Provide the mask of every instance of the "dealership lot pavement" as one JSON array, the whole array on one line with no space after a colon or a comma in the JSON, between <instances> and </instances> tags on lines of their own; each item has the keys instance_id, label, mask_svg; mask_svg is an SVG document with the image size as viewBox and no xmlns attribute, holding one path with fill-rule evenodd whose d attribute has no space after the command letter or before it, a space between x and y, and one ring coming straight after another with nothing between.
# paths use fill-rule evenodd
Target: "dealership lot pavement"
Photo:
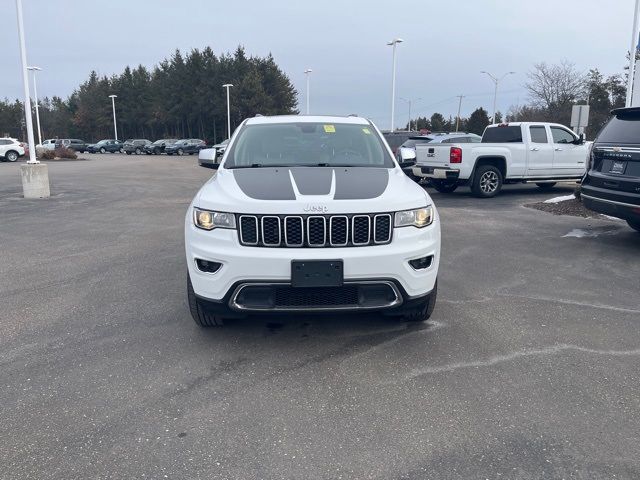
<instances>
[{"instance_id":1,"label":"dealership lot pavement","mask_svg":"<svg viewBox=\"0 0 640 480\"><path fill-rule=\"evenodd\" d=\"M443 246L438 303L431 321L420 327L376 316L257 318L231 322L220 330L198 330L186 307L183 221L187 204L212 171L197 167L197 158L108 155L86 155L87 161L49 162L52 199L28 202L20 198L19 164L0 165L0 478L262 478L357 479L482 478L639 478L640 466L640 236L620 221L554 216L521 205L572 192L570 186L543 193L534 186L510 187L497 199L477 201L465 188L450 196L432 195L442 218Z\"/></svg>"}]
</instances>

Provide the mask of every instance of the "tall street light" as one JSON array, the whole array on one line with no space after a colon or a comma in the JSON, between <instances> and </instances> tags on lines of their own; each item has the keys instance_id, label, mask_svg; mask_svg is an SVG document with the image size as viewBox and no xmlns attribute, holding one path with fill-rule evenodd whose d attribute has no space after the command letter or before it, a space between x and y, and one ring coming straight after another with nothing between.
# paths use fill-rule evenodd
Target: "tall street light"
<instances>
[{"instance_id":1,"label":"tall street light","mask_svg":"<svg viewBox=\"0 0 640 480\"><path fill-rule=\"evenodd\" d=\"M230 110L230 95L229 91L230 87L234 87L233 86L232 84L224 84L222 88L226 88L227 106L227 115L228 139L230 139L231 135L231 129Z\"/></svg>"},{"instance_id":2,"label":"tall street light","mask_svg":"<svg viewBox=\"0 0 640 480\"><path fill-rule=\"evenodd\" d=\"M112 102L113 117L114 125L114 130L115 140L118 140L117 126L116 119L115 100L116 97L117 99L117 95L113 94L108 96L111 98Z\"/></svg>"},{"instance_id":3,"label":"tall street light","mask_svg":"<svg viewBox=\"0 0 640 480\"><path fill-rule=\"evenodd\" d=\"M495 84L494 97L493 110L493 114L492 123L494 124L496 123L497 101L498 84L507 76L516 73L512 71L506 73L499 78L496 77L490 73L485 71L480 72L488 75Z\"/></svg>"},{"instance_id":4,"label":"tall street light","mask_svg":"<svg viewBox=\"0 0 640 480\"><path fill-rule=\"evenodd\" d=\"M392 80L392 84L391 107L391 131L394 131L395 124L394 120L395 112L395 94L396 72L396 48L398 44L403 42L403 40L399 38L396 38L386 44L393 47L393 57Z\"/></svg>"},{"instance_id":5,"label":"tall street light","mask_svg":"<svg viewBox=\"0 0 640 480\"><path fill-rule=\"evenodd\" d=\"M400 99L408 103L409 107L409 115L408 130L411 131L411 125L412 119L411 115L412 107L412 103L421 100L422 98L411 99L407 99L402 97L400 97ZM417 127L416 125L416 129L417 131Z\"/></svg>"},{"instance_id":6,"label":"tall street light","mask_svg":"<svg viewBox=\"0 0 640 480\"><path fill-rule=\"evenodd\" d=\"M39 144L42 145L42 138L40 121L39 117L39 113L38 96L37 91L36 72L43 70L39 67L35 66L27 66L27 70L33 71L33 79L34 91L35 103L36 119L38 132L38 136Z\"/></svg>"},{"instance_id":7,"label":"tall street light","mask_svg":"<svg viewBox=\"0 0 640 480\"><path fill-rule=\"evenodd\" d=\"M459 130L459 127L461 111L462 99L466 97L463 95L458 95L457 98L459 98L459 102L457 115L456 124L456 132L460 131Z\"/></svg>"},{"instance_id":8,"label":"tall street light","mask_svg":"<svg viewBox=\"0 0 640 480\"><path fill-rule=\"evenodd\" d=\"M306 76L306 114L308 115L310 112L310 74L314 71L311 69L307 69L303 72Z\"/></svg>"},{"instance_id":9,"label":"tall street light","mask_svg":"<svg viewBox=\"0 0 640 480\"><path fill-rule=\"evenodd\" d=\"M21 0L16 0L17 17L19 38L22 69L23 84L25 100L24 100L26 123L27 133L29 148L29 159L27 163L32 164L36 164L40 162L36 159L35 145L33 133L32 117L31 112L31 104L28 80L26 52L23 21L22 2Z\"/></svg>"},{"instance_id":10,"label":"tall street light","mask_svg":"<svg viewBox=\"0 0 640 480\"><path fill-rule=\"evenodd\" d=\"M23 79L25 115L29 148L29 159L25 164L20 166L23 194L24 198L50 198L50 189L47 165L41 163L36 159L36 155L31 112L31 105L28 78L26 49L25 44L24 28L22 4L22 0L16 0L17 21L20 51L22 79Z\"/></svg>"},{"instance_id":11,"label":"tall street light","mask_svg":"<svg viewBox=\"0 0 640 480\"><path fill-rule=\"evenodd\" d=\"M634 81L636 69L636 56L639 44L639 39L638 37L639 33L640 11L640 0L636 0L635 5L633 28L631 39L631 43L629 51L630 60L627 83L626 96L626 101L625 106L630 108L633 104L632 99L633 92L640 100L640 92L634 91Z\"/></svg>"}]
</instances>

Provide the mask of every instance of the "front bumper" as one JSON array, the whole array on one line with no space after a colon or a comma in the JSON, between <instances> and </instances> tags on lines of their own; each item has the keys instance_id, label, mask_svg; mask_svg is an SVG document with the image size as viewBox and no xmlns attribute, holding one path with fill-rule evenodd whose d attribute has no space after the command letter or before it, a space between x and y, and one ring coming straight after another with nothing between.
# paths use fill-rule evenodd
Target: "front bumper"
<instances>
[{"instance_id":1,"label":"front bumper","mask_svg":"<svg viewBox=\"0 0 640 480\"><path fill-rule=\"evenodd\" d=\"M291 280L291 261L296 260L343 260L344 283L390 282L397 286L402 298L400 304L429 294L435 286L440 258L440 230L438 213L431 226L421 229L410 227L394 228L392 243L385 245L337 248L279 248L249 247L240 245L237 231L227 229L201 230L192 225L191 207L185 221L185 244L188 269L195 294L200 298L214 302L230 302L230 296L239 285L244 283L289 284ZM214 273L207 273L199 270L196 263L197 259L220 263L221 267ZM431 255L432 259L428 268L415 270L408 261ZM399 306L397 302L390 302L389 308Z\"/></svg>"}]
</instances>

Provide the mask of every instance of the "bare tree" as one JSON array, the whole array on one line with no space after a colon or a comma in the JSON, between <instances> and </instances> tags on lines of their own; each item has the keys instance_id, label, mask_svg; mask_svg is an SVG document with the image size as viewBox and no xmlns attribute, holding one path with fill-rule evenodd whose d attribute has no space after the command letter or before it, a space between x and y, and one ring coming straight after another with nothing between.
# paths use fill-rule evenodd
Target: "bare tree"
<instances>
[{"instance_id":1,"label":"bare tree","mask_svg":"<svg viewBox=\"0 0 640 480\"><path fill-rule=\"evenodd\" d=\"M576 70L574 64L564 59L560 64L549 65L543 62L535 65L533 70L528 73L528 81L525 86L531 96L531 106L544 111L551 121L567 124L570 120L571 106L578 99L585 98L586 80L586 75Z\"/></svg>"}]
</instances>

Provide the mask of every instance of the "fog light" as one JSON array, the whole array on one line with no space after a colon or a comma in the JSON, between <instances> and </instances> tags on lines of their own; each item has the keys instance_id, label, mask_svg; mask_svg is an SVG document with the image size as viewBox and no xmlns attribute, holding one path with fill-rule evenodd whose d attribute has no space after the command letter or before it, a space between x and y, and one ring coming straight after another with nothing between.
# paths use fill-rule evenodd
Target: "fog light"
<instances>
[{"instance_id":1,"label":"fog light","mask_svg":"<svg viewBox=\"0 0 640 480\"><path fill-rule=\"evenodd\" d=\"M196 259L196 264L199 270L206 273L214 273L218 271L221 267L221 263L200 259Z\"/></svg>"},{"instance_id":2,"label":"fog light","mask_svg":"<svg viewBox=\"0 0 640 480\"><path fill-rule=\"evenodd\" d=\"M421 270L426 269L430 267L433 259L433 256L425 256L427 257L417 258L419 259L410 260L409 263L414 270Z\"/></svg>"}]
</instances>

